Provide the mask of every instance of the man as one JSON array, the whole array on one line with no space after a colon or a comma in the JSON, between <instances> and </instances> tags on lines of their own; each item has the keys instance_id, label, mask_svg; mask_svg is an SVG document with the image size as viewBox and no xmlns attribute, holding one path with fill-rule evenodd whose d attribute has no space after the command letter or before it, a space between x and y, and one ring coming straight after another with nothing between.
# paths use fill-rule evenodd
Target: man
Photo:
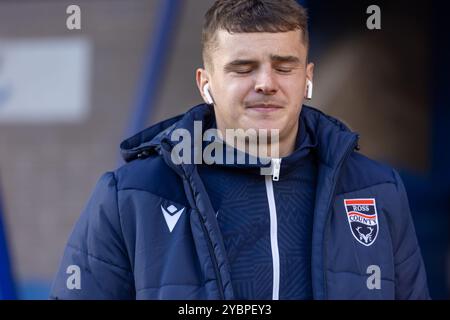
<instances>
[{"instance_id":1,"label":"man","mask_svg":"<svg viewBox=\"0 0 450 320\"><path fill-rule=\"evenodd\" d=\"M427 299L428 292L424 267L417 241L404 187L397 172L356 153L358 137L337 120L303 104L304 99L312 96L314 64L308 63L308 32L306 11L293 0L218 0L207 13L203 33L203 55L205 68L197 70L197 83L201 94L207 103L195 107L186 113L153 126L123 142L121 148L127 164L101 178L87 206L71 235L50 295L58 299ZM244 155L245 161L220 161L221 147L208 155L219 161L191 161L213 144L212 140L227 146L222 158L230 155ZM200 122L203 133L215 128L220 133L216 139L187 139L196 134ZM250 130L259 130L264 134L244 136L244 146L233 148L235 139ZM254 141L258 147L271 150L267 157L248 151ZM179 148L180 140L192 142L181 153ZM231 139L225 132L233 129L239 133Z\"/></svg>"}]
</instances>

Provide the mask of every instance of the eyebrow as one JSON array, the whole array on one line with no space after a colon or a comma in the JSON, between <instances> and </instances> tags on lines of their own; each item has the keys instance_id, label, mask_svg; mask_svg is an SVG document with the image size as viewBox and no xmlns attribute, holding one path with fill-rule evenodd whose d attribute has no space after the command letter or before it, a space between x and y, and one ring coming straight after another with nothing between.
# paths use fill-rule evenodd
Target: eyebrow
<instances>
[{"instance_id":1,"label":"eyebrow","mask_svg":"<svg viewBox=\"0 0 450 320\"><path fill-rule=\"evenodd\" d=\"M224 67L225 70L229 70L233 68L234 67L236 67L244 65L257 65L258 61L254 60L242 59L236 59L226 64ZM281 63L286 63L301 64L301 63L300 59L294 56L287 56L271 55L271 60L272 62Z\"/></svg>"},{"instance_id":2,"label":"eyebrow","mask_svg":"<svg viewBox=\"0 0 450 320\"><path fill-rule=\"evenodd\" d=\"M287 56L271 55L271 60L274 62L285 63L289 63L300 64L301 62L299 58L294 56Z\"/></svg>"}]
</instances>

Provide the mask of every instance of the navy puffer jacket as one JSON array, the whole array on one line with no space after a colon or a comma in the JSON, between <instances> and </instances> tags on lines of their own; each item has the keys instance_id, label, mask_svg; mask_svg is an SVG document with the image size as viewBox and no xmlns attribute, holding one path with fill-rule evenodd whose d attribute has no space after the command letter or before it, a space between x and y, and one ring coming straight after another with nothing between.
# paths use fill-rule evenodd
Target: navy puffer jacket
<instances>
[{"instance_id":1,"label":"navy puffer jacket","mask_svg":"<svg viewBox=\"0 0 450 320\"><path fill-rule=\"evenodd\" d=\"M127 164L101 177L84 211L75 226L69 239L51 291L51 298L58 299L233 299L234 295L230 272L230 267L216 216L196 166L192 164L174 164L171 159L173 144L169 139L172 131L181 127L193 133L195 120L202 121L211 115L212 109L206 105L199 105L182 115L154 125L122 143L122 153ZM312 131L317 142L318 170L311 254L311 270L313 295L315 299L429 299L424 266L416 237L404 186L396 171L369 159L357 152L358 136L337 120L305 105L301 113L302 120Z\"/></svg>"}]
</instances>

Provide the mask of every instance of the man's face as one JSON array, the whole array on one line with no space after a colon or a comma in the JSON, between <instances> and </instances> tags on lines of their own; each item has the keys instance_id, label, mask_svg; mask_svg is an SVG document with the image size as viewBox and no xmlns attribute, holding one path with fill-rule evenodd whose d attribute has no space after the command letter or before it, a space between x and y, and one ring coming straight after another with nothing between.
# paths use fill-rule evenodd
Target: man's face
<instances>
[{"instance_id":1,"label":"man's face","mask_svg":"<svg viewBox=\"0 0 450 320\"><path fill-rule=\"evenodd\" d=\"M201 91L205 83L210 83L210 91L214 99L217 124L219 129L280 129L280 140L288 136L296 135L299 116L306 91L306 79L312 80L314 65L307 65L307 49L302 40L302 34L300 30L278 33L241 33L231 34L224 30L219 30L217 34L217 47L211 54L212 70L198 69L197 74L197 83Z\"/></svg>"}]
</instances>

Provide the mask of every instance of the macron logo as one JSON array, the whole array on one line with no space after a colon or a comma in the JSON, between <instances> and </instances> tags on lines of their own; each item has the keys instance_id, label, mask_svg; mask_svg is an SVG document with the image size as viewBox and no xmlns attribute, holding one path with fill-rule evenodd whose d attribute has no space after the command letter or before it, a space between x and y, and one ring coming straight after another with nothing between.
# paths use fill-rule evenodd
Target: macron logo
<instances>
[{"instance_id":1,"label":"macron logo","mask_svg":"<svg viewBox=\"0 0 450 320\"><path fill-rule=\"evenodd\" d=\"M171 205L166 209L165 210L161 204L161 209L170 232L172 232L179 219L185 208L183 208L177 212L177 208L173 205Z\"/></svg>"}]
</instances>

